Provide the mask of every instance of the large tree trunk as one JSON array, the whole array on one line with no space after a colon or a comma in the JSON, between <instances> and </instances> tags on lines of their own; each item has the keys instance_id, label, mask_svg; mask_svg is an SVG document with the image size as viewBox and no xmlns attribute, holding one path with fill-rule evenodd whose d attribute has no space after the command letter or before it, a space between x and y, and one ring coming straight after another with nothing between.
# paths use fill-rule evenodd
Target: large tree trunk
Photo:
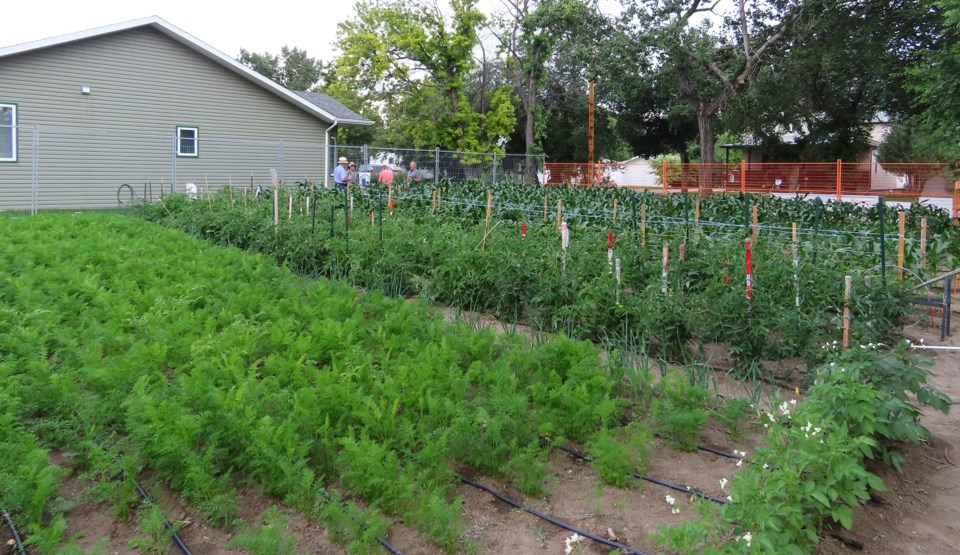
<instances>
[{"instance_id":1,"label":"large tree trunk","mask_svg":"<svg viewBox=\"0 0 960 555\"><path fill-rule=\"evenodd\" d=\"M701 163L714 163L715 137L713 123L714 111L709 104L702 103L698 103L694 107L696 112L699 134L699 143Z\"/></svg>"}]
</instances>

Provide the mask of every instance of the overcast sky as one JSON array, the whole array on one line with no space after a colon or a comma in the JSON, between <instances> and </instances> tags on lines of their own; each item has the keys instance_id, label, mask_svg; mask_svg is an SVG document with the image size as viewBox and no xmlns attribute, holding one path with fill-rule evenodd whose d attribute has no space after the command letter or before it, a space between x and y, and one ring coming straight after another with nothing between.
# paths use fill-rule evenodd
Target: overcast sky
<instances>
[{"instance_id":1,"label":"overcast sky","mask_svg":"<svg viewBox=\"0 0 960 555\"><path fill-rule=\"evenodd\" d=\"M241 47L250 51L278 53L283 45L305 49L312 57L330 61L334 55L332 46L338 22L354 15L354 0L324 0L311 2L279 0L246 4L211 2L200 0L145 0L135 1L107 0L63 1L28 0L7 2L3 10L4 25L0 31L0 47L12 45L155 15L233 58L238 57Z\"/></svg>"},{"instance_id":2,"label":"overcast sky","mask_svg":"<svg viewBox=\"0 0 960 555\"><path fill-rule=\"evenodd\" d=\"M4 25L0 31L0 47L13 45L156 15L231 57L237 58L242 47L249 51L278 53L283 45L305 49L310 56L326 61L332 60L335 54L333 45L338 23L354 16L354 0L323 0L311 2L284 0L250 3L248 8L239 3L228 4L198 0L147 0L133 1L109 0L63 1L28 0L7 2L3 10ZM480 0L478 5L485 13L501 5L499 0Z\"/></svg>"}]
</instances>

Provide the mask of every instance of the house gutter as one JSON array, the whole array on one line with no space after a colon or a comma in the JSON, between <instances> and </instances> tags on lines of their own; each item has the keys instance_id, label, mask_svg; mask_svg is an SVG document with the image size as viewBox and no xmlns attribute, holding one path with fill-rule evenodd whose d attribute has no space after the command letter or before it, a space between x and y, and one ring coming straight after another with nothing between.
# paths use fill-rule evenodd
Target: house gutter
<instances>
[{"instance_id":1,"label":"house gutter","mask_svg":"<svg viewBox=\"0 0 960 555\"><path fill-rule=\"evenodd\" d=\"M325 156L325 163L328 163L327 157L330 151L329 140L329 134L332 129L338 125L339 121L338 119L334 118L332 125L325 130L325 147L326 151ZM329 177L330 175L328 167L324 167L324 188L329 190Z\"/></svg>"}]
</instances>

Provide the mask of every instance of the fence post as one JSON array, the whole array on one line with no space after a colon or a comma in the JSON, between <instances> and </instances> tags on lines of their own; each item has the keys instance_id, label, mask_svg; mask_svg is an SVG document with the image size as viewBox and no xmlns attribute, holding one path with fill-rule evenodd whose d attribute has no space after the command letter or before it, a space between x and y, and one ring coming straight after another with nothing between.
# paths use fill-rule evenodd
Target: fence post
<instances>
[{"instance_id":1,"label":"fence post","mask_svg":"<svg viewBox=\"0 0 960 555\"><path fill-rule=\"evenodd\" d=\"M837 202L842 202L842 160L838 159L836 162L836 198Z\"/></svg>"},{"instance_id":2,"label":"fence post","mask_svg":"<svg viewBox=\"0 0 960 555\"><path fill-rule=\"evenodd\" d=\"M497 172L497 153L493 151L493 157L492 176L492 180L493 184L496 184L497 180L496 176Z\"/></svg>"},{"instance_id":3,"label":"fence post","mask_svg":"<svg viewBox=\"0 0 960 555\"><path fill-rule=\"evenodd\" d=\"M31 176L32 198L32 214L36 215L38 211L39 197L39 182L38 178L39 170L39 164L38 160L39 152L39 125L34 123L32 145Z\"/></svg>"},{"instance_id":4,"label":"fence post","mask_svg":"<svg viewBox=\"0 0 960 555\"><path fill-rule=\"evenodd\" d=\"M172 194L176 192L177 174L177 135L175 131L173 135L172 152L172 171L171 188L170 193Z\"/></svg>"}]
</instances>

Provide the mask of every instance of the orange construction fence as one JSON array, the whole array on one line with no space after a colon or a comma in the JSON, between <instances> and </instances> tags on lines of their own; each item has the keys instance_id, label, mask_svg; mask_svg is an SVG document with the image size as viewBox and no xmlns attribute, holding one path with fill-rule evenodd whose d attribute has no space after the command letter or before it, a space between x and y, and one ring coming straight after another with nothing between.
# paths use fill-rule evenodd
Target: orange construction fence
<instances>
[{"instance_id":1,"label":"orange construction fence","mask_svg":"<svg viewBox=\"0 0 960 555\"><path fill-rule=\"evenodd\" d=\"M938 203L948 207L956 218L960 207L960 183L953 179L949 165L945 163L874 163L838 162L764 163L742 161L737 163L688 164L662 162L598 163L544 163L542 184L594 187L622 187L656 189L666 193L673 191L693 191L810 194L827 195L838 200L853 196L877 196L900 197L906 200L923 198L944 199Z\"/></svg>"}]
</instances>

